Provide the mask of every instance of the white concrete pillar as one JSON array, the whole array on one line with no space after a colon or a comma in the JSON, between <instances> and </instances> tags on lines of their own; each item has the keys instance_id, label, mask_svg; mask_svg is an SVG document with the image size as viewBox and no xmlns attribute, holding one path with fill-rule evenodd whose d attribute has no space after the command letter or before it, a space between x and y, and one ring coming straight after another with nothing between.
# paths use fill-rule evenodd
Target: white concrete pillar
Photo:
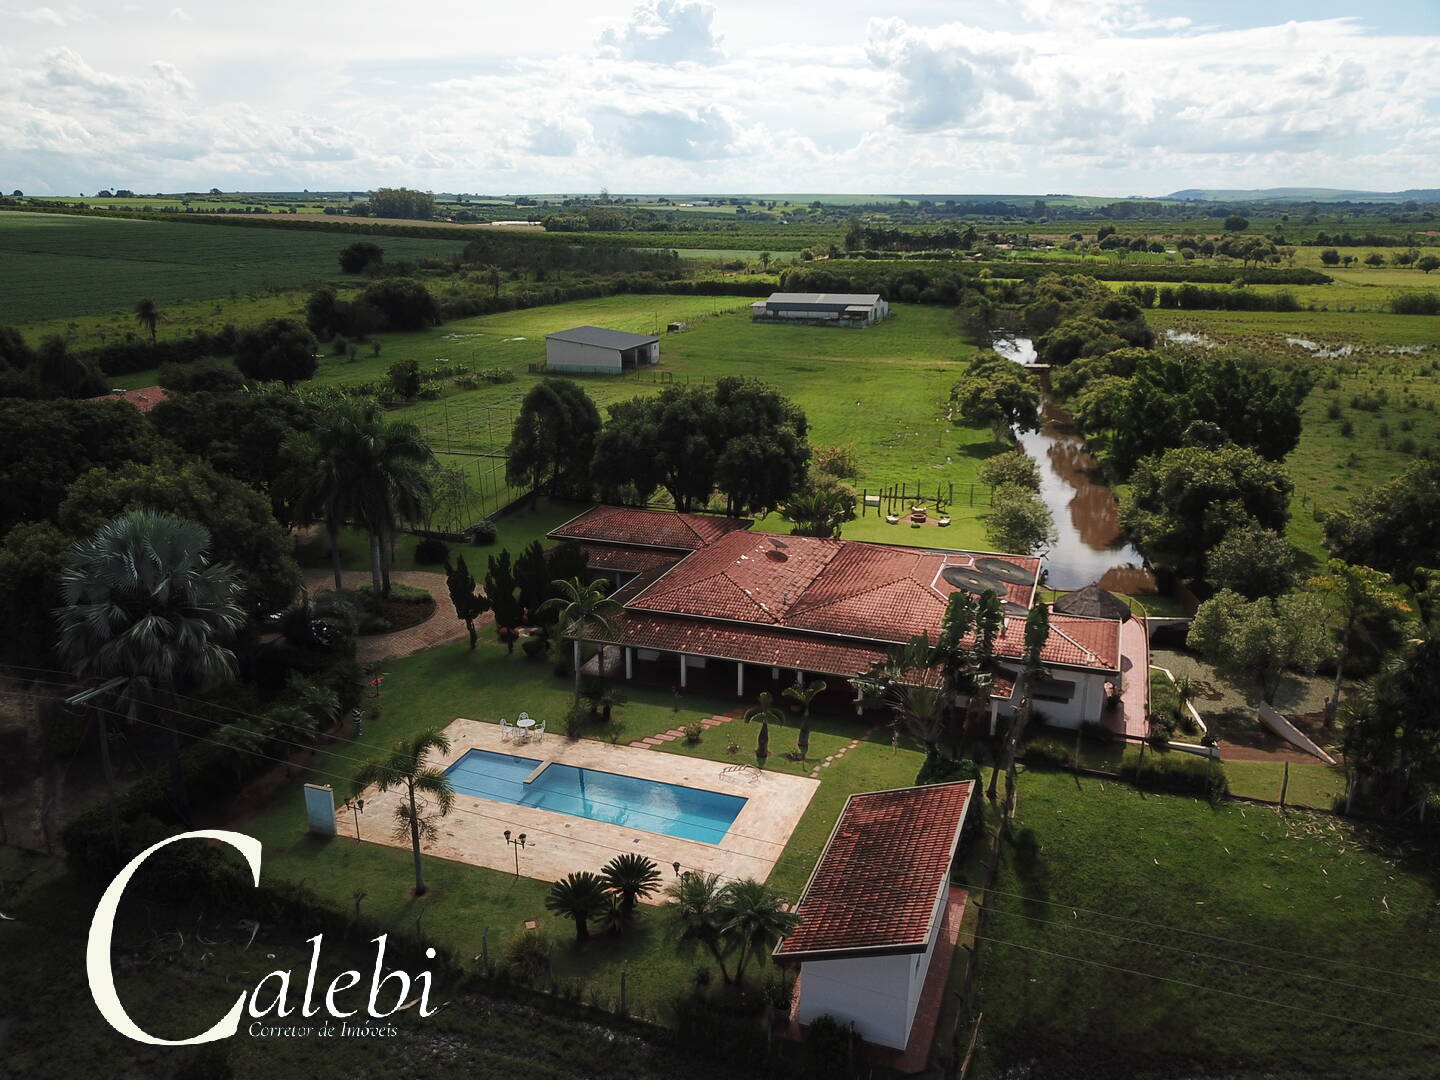
<instances>
[{"instance_id":1,"label":"white concrete pillar","mask_svg":"<svg viewBox=\"0 0 1440 1080\"><path fill-rule=\"evenodd\" d=\"M683 690L687 685L687 668L686 657L683 653L679 655L680 673L680 686Z\"/></svg>"},{"instance_id":2,"label":"white concrete pillar","mask_svg":"<svg viewBox=\"0 0 1440 1080\"><path fill-rule=\"evenodd\" d=\"M633 649L629 646L624 646L625 670L625 676L628 681L633 678Z\"/></svg>"},{"instance_id":3,"label":"white concrete pillar","mask_svg":"<svg viewBox=\"0 0 1440 1080\"><path fill-rule=\"evenodd\" d=\"M803 687L804 683L804 671L797 669L795 671L795 685L798 687Z\"/></svg>"},{"instance_id":4,"label":"white concrete pillar","mask_svg":"<svg viewBox=\"0 0 1440 1080\"><path fill-rule=\"evenodd\" d=\"M780 680L781 669L777 666L772 666L772 679L776 681Z\"/></svg>"},{"instance_id":5,"label":"white concrete pillar","mask_svg":"<svg viewBox=\"0 0 1440 1080\"><path fill-rule=\"evenodd\" d=\"M990 704L990 734L993 738L996 732L998 720L998 701L992 697Z\"/></svg>"},{"instance_id":6,"label":"white concrete pillar","mask_svg":"<svg viewBox=\"0 0 1440 1080\"><path fill-rule=\"evenodd\" d=\"M744 698L744 680L745 666L744 662L737 661L737 697Z\"/></svg>"}]
</instances>

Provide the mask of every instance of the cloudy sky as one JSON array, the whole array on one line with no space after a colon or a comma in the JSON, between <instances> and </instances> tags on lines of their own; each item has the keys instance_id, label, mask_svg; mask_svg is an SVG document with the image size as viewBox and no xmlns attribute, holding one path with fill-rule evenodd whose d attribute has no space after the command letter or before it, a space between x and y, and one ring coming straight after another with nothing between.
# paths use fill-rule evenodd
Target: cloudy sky
<instances>
[{"instance_id":1,"label":"cloudy sky","mask_svg":"<svg viewBox=\"0 0 1440 1080\"><path fill-rule=\"evenodd\" d=\"M103 185L144 191L362 189L384 184L464 192L849 192L1161 194L1181 187L1331 186L1384 190L1440 185L1440 0L1004 0L896 0L891 7L843 0L798 4L759 0L535 0L531 4L436 0L407 5L351 0L125 3L0 1L0 187L35 193L92 193Z\"/></svg>"}]
</instances>

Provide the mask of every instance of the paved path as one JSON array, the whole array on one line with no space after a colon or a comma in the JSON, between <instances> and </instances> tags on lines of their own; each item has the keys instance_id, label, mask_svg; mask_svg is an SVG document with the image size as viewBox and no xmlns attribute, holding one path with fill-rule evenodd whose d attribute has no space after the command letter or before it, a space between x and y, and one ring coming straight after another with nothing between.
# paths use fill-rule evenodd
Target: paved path
<instances>
[{"instance_id":1,"label":"paved path","mask_svg":"<svg viewBox=\"0 0 1440 1080\"><path fill-rule=\"evenodd\" d=\"M438 645L467 638L466 624L454 617L454 611L443 574L418 571L391 571L391 582L427 590L436 601L436 610L430 618L410 628L387 634L360 637L356 638L356 659L364 663L374 662L411 655ZM334 578L330 570L311 569L305 572L305 585L314 593L332 590ZM369 571L342 572L342 584L347 588L370 585L372 580ZM478 623L482 627L489 623L492 617L487 614Z\"/></svg>"}]
</instances>

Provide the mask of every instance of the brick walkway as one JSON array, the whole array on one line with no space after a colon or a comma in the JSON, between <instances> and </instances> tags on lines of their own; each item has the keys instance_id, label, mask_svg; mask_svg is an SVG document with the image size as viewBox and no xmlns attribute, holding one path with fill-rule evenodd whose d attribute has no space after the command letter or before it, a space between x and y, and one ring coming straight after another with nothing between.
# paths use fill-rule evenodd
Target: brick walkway
<instances>
[{"instance_id":1,"label":"brick walkway","mask_svg":"<svg viewBox=\"0 0 1440 1080\"><path fill-rule=\"evenodd\" d=\"M356 658L364 664L412 655L430 648L467 637L466 625L455 617L444 575L420 571L392 571L391 582L426 590L436 600L436 610L430 618L415 626L388 634L361 637L356 639ZM333 589L333 572L314 569L305 572L305 585L313 594ZM351 571L342 573L342 584L347 588L370 585L372 580L369 571ZM482 629L490 624L493 617L487 614L477 624Z\"/></svg>"},{"instance_id":2,"label":"brick walkway","mask_svg":"<svg viewBox=\"0 0 1440 1080\"><path fill-rule=\"evenodd\" d=\"M654 736L632 741L628 745L634 748L647 749L685 738L683 727L677 727ZM725 714L716 714L700 721L703 729L708 730L730 722L743 716L743 710L738 709Z\"/></svg>"}]
</instances>

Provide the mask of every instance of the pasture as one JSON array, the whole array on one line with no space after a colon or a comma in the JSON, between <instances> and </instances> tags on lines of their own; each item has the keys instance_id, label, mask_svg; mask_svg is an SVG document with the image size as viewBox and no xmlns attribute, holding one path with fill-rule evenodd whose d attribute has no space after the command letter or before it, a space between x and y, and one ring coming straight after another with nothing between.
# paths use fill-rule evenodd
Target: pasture
<instances>
[{"instance_id":1,"label":"pasture","mask_svg":"<svg viewBox=\"0 0 1440 1080\"><path fill-rule=\"evenodd\" d=\"M299 230L204 227L161 221L7 212L0 214L0 324L71 318L129 309L139 297L149 297L162 304L226 297L237 298L240 294L344 279L337 264L339 252L359 236ZM383 244L390 261L452 256L463 246L454 239L386 237Z\"/></svg>"},{"instance_id":2,"label":"pasture","mask_svg":"<svg viewBox=\"0 0 1440 1080\"><path fill-rule=\"evenodd\" d=\"M1435 867L1398 844L1339 819L1228 804L1215 808L1191 798L1145 795L1126 785L1030 769L1021 780L1016 827L987 906L974 1009L985 1012L978 1050L983 1074L1048 1078L1131 1076L1332 1077L1416 1080L1433 1075L1435 974L1440 964Z\"/></svg>"}]
</instances>

